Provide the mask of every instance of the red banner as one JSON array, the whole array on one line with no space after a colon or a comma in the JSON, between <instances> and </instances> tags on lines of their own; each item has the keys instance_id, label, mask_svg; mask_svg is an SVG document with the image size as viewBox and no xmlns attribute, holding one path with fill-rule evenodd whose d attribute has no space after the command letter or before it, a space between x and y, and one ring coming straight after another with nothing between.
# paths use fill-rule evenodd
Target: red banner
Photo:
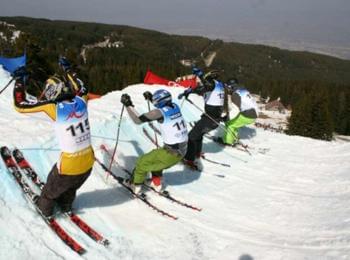
<instances>
[{"instance_id":1,"label":"red banner","mask_svg":"<svg viewBox=\"0 0 350 260\"><path fill-rule=\"evenodd\" d=\"M172 87L186 87L186 88L190 87L195 88L196 86L196 79L189 79L177 82L166 79L159 76L148 70L144 79L144 83L147 84L157 84L164 85Z\"/></svg>"},{"instance_id":2,"label":"red banner","mask_svg":"<svg viewBox=\"0 0 350 260\"><path fill-rule=\"evenodd\" d=\"M96 99L101 97L101 95L94 94L89 92L88 95L88 100Z\"/></svg>"}]
</instances>

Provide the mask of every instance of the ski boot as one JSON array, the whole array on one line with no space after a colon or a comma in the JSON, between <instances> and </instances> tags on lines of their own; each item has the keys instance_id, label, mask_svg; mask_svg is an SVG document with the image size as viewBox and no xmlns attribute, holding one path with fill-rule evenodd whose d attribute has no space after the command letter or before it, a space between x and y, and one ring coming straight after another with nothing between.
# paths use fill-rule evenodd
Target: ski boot
<instances>
[{"instance_id":1,"label":"ski boot","mask_svg":"<svg viewBox=\"0 0 350 260\"><path fill-rule=\"evenodd\" d=\"M142 184L134 184L131 179L125 179L124 183L131 191L137 195L139 195L143 192L141 192L142 188Z\"/></svg>"},{"instance_id":2,"label":"ski boot","mask_svg":"<svg viewBox=\"0 0 350 260\"><path fill-rule=\"evenodd\" d=\"M162 192L164 189L163 181L162 180L162 176L152 175L151 182L150 180L149 186L153 188L158 192Z\"/></svg>"},{"instance_id":3,"label":"ski boot","mask_svg":"<svg viewBox=\"0 0 350 260\"><path fill-rule=\"evenodd\" d=\"M188 160L186 159L182 159L183 164L190 169L196 171L200 171L200 169L197 162L195 161Z\"/></svg>"}]
</instances>

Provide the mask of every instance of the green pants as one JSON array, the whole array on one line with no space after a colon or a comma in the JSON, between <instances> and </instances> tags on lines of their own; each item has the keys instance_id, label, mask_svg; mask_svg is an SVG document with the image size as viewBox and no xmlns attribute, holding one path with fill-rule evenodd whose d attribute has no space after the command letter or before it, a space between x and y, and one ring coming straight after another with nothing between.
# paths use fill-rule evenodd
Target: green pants
<instances>
[{"instance_id":1,"label":"green pants","mask_svg":"<svg viewBox=\"0 0 350 260\"><path fill-rule=\"evenodd\" d=\"M255 122L255 119L246 117L240 114L238 116L230 120L225 123L226 129L228 131L226 131L223 139L224 143L229 144L233 144L238 141L239 137L238 136L238 129L244 126L251 124Z\"/></svg>"},{"instance_id":2,"label":"green pants","mask_svg":"<svg viewBox=\"0 0 350 260\"><path fill-rule=\"evenodd\" d=\"M148 172L160 172L165 169L169 168L174 165L181 161L182 157L178 154L172 153L167 150L163 148L155 149L148 153L143 155L137 160L136 165L134 172L133 183L138 184L143 183L146 177Z\"/></svg>"}]
</instances>

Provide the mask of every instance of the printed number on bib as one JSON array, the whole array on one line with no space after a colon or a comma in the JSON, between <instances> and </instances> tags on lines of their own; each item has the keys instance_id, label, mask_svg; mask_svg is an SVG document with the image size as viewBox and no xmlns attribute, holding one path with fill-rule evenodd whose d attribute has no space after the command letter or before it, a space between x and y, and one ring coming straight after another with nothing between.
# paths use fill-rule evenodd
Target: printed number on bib
<instances>
[{"instance_id":1,"label":"printed number on bib","mask_svg":"<svg viewBox=\"0 0 350 260\"><path fill-rule=\"evenodd\" d=\"M89 122L88 119L85 119L84 122L85 123L81 122L80 123L76 125L72 125L65 130L72 132L71 133L73 137L74 135L74 137L81 134L84 134L85 132L90 130Z\"/></svg>"},{"instance_id":2,"label":"printed number on bib","mask_svg":"<svg viewBox=\"0 0 350 260\"><path fill-rule=\"evenodd\" d=\"M181 122L176 122L173 126L173 127L177 127L177 130L180 131L182 131L180 130L186 127L184 120L181 120Z\"/></svg>"}]
</instances>

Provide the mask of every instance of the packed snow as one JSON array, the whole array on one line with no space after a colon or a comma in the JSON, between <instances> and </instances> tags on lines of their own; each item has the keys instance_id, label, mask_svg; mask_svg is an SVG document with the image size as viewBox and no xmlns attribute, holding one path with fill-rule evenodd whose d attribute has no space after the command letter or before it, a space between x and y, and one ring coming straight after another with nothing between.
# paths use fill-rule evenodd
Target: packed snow
<instances>
[{"instance_id":1,"label":"packed snow","mask_svg":"<svg viewBox=\"0 0 350 260\"><path fill-rule=\"evenodd\" d=\"M242 142L248 144L252 155L234 148L224 148L205 138L203 149L209 159L226 163L232 167L218 165L202 160L203 172L190 171L180 164L165 171L165 181L169 192L177 198L202 208L200 213L173 203L153 193L148 193L150 200L159 207L179 217L177 221L158 214L139 200L134 199L96 164L90 177L78 192L74 206L81 217L110 240L109 249L97 244L62 216L58 220L71 235L88 250L82 257L68 248L48 227L24 197L19 187L0 159L0 259L196 259L200 260L207 259L271 260L278 259L350 259L350 143L343 141L324 142L313 139L270 132L251 126L241 130ZM21 114L14 111L12 97L13 83L0 97L0 146L19 147L43 180L60 154L51 121L43 114ZM89 103L90 122L92 130L92 139L97 157L109 163L106 157L99 148L102 143L114 148L121 109L120 97L123 92L130 94L137 110L141 112L147 111L147 104L142 95L145 90L153 91L163 86L149 86L138 84L108 94ZM122 118L116 160L130 170L137 158L155 147L142 133L142 126L135 125L125 112ZM188 122L197 120L201 113L189 103L175 100L181 105L185 117ZM9 75L0 68L0 88L10 80ZM202 108L203 103L200 97L191 94L191 99ZM176 98L183 88L168 88ZM112 170L120 175L124 173L114 165ZM220 129L212 134L221 134ZM215 175L222 174L224 179Z\"/></svg>"}]
</instances>

